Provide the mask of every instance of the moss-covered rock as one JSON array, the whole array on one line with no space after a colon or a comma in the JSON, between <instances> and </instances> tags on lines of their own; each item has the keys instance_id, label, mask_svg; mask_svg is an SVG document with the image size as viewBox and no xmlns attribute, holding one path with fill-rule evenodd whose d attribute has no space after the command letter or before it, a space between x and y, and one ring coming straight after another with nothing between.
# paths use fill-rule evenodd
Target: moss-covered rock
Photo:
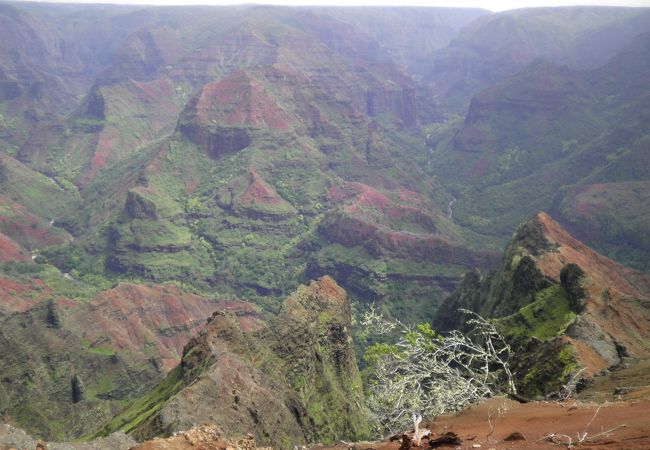
<instances>
[{"instance_id":1,"label":"moss-covered rock","mask_svg":"<svg viewBox=\"0 0 650 450\"><path fill-rule=\"evenodd\" d=\"M363 395L361 378L357 367L355 353L351 335L352 329L350 303L344 290L331 278L326 276L305 286L300 286L284 303L281 311L274 323L277 338L276 353L286 362L288 378L292 386L299 394L301 401L307 410L308 436L311 441L335 442L346 437L362 438L369 436L370 428L363 405Z\"/></svg>"},{"instance_id":2,"label":"moss-covered rock","mask_svg":"<svg viewBox=\"0 0 650 450\"><path fill-rule=\"evenodd\" d=\"M127 195L125 206L125 210L129 217L143 219L150 219L154 220L158 219L158 211L155 203L138 192L134 190L130 190Z\"/></svg>"},{"instance_id":3,"label":"moss-covered rock","mask_svg":"<svg viewBox=\"0 0 650 450\"><path fill-rule=\"evenodd\" d=\"M640 337L647 331L638 328L636 319L617 318L613 323L611 313L614 290L619 291L616 308L622 311L635 311L626 317L644 317L648 314L634 297L642 294L644 282L628 284L633 280L643 280L644 276L606 259L578 241L546 214L540 213L520 226L506 250L501 270L484 277L477 272L468 273L456 292L445 301L438 311L435 323L438 329L464 328L463 318L458 309L468 309L492 319L514 349L513 370L520 393L532 397L544 396L558 391L570 376L581 367L586 369L585 376L592 375L603 369L618 364L628 348L620 344L637 345L637 354L646 354ZM620 274L628 273L624 280Z\"/></svg>"},{"instance_id":4,"label":"moss-covered rock","mask_svg":"<svg viewBox=\"0 0 650 450\"><path fill-rule=\"evenodd\" d=\"M181 430L196 424L217 423L228 437L252 432L259 444L287 448L311 442L333 442L340 439L358 440L369 437L370 427L364 406L360 377L352 344L350 306L346 293L328 276L298 289L287 298L278 317L264 326L245 331L232 313L215 312L204 330L186 346L181 364L156 388L133 404L103 428L100 434L107 435L116 430L124 430L139 438L148 438Z\"/></svg>"},{"instance_id":5,"label":"moss-covered rock","mask_svg":"<svg viewBox=\"0 0 650 450\"><path fill-rule=\"evenodd\" d=\"M584 302L587 296L587 294L582 284L585 276L584 272L577 264L569 263L563 267L560 273L560 278L561 284L567 293L570 303L571 309L577 313L581 312L584 308Z\"/></svg>"}]
</instances>

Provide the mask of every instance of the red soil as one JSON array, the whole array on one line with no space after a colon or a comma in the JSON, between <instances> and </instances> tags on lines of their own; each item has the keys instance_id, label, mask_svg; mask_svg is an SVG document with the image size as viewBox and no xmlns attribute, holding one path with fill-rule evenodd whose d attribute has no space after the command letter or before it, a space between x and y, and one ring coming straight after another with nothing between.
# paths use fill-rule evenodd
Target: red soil
<instances>
[{"instance_id":1,"label":"red soil","mask_svg":"<svg viewBox=\"0 0 650 450\"><path fill-rule=\"evenodd\" d=\"M436 448L470 450L476 449L491 450L535 450L567 448L570 437L575 448L596 450L613 449L650 449L650 423L647 416L650 406L649 400L635 402L611 403L599 406L595 404L571 402L565 404L542 402L523 404L501 398L494 398L453 415L442 416L431 422L421 424L420 428L431 429L431 437L435 438L447 432L454 432L462 441L458 444L448 444ZM312 449L345 450L351 449L399 450L402 439L392 441L372 442L363 442L355 444L341 444L329 447L316 446ZM412 445L411 450L430 449L428 439L424 438L420 446ZM520 433L524 440L506 440L514 433ZM581 444L577 444L581 436L586 436Z\"/></svg>"},{"instance_id":2,"label":"red soil","mask_svg":"<svg viewBox=\"0 0 650 450\"><path fill-rule=\"evenodd\" d=\"M36 280L31 284L20 283L11 279L0 277L0 312L2 314L27 311L32 307L45 299L50 297L51 293L50 288L46 287L42 280Z\"/></svg>"},{"instance_id":3,"label":"red soil","mask_svg":"<svg viewBox=\"0 0 650 450\"><path fill-rule=\"evenodd\" d=\"M396 207L392 208L388 211L387 215L392 218L397 219L408 217L416 217L422 213L421 209L415 207L409 206L405 206L401 205Z\"/></svg>"},{"instance_id":4,"label":"red soil","mask_svg":"<svg viewBox=\"0 0 650 450\"><path fill-rule=\"evenodd\" d=\"M576 239L546 213L539 213L536 220L542 225L545 237L551 242L559 246L557 252L546 252L538 262L544 274L558 281L562 267L567 262L577 263L590 277L594 283L589 288L600 293L599 288L609 287L617 290L626 295L641 297L642 293L626 279L626 275L632 275L635 271L619 264L612 260L596 252Z\"/></svg>"},{"instance_id":5,"label":"red soil","mask_svg":"<svg viewBox=\"0 0 650 450\"><path fill-rule=\"evenodd\" d=\"M390 198L382 192L372 187L362 183L355 182L351 182L340 186L334 186L330 188L329 195L332 200L342 202L353 199L353 201L345 207L345 211L351 213L358 212L359 210L367 207L379 210L384 210L391 202Z\"/></svg>"},{"instance_id":6,"label":"red soil","mask_svg":"<svg viewBox=\"0 0 650 450\"><path fill-rule=\"evenodd\" d=\"M61 230L52 228L41 219L33 214L29 213L25 207L8 199L7 197L0 195L0 205L6 206L11 211L10 215L0 215L0 232L18 244L29 249L36 248L65 243L68 239L68 235Z\"/></svg>"},{"instance_id":7,"label":"red soil","mask_svg":"<svg viewBox=\"0 0 650 450\"><path fill-rule=\"evenodd\" d=\"M593 404L580 404L536 403L522 404L502 399L492 399L480 405L467 409L456 416L440 418L431 424L433 433L439 433L448 430L456 432L463 441L459 447L465 449L480 443L481 448L508 449L536 449L561 448L558 444L548 441L546 437L555 433L557 442L568 442L568 438L560 435L569 436L574 443L579 440L578 433L582 435L587 432L586 440L578 448L603 449L650 449L650 424L646 415L650 408L650 401L609 404L600 406ZM515 432L519 432L525 437L526 441L505 441L505 438ZM487 419L489 415L494 431L489 437L492 428ZM599 434L614 429L611 433Z\"/></svg>"},{"instance_id":8,"label":"red soil","mask_svg":"<svg viewBox=\"0 0 650 450\"><path fill-rule=\"evenodd\" d=\"M172 285L165 285L152 287L138 284L120 283L116 288L99 293L92 302L89 308L78 311L74 319L75 323L93 323L92 329L86 331L85 338L89 340L91 347L94 342L108 338L110 347L123 351L132 351L141 352L153 344L161 356L168 361L167 368L171 368L179 362L183 347L189 341L190 337L202 329L207 319L217 308L216 303L195 295L184 292Z\"/></svg>"},{"instance_id":9,"label":"red soil","mask_svg":"<svg viewBox=\"0 0 650 450\"><path fill-rule=\"evenodd\" d=\"M277 193L274 189L265 182L256 171L252 170L250 172L249 184L239 200L246 205L277 205L283 203L284 201Z\"/></svg>"},{"instance_id":10,"label":"red soil","mask_svg":"<svg viewBox=\"0 0 650 450\"><path fill-rule=\"evenodd\" d=\"M571 190L568 197L572 214L587 220L596 219L596 223L604 219L598 215L604 210L607 214L623 216L636 213L640 210L645 212L648 201L648 194L650 187L650 181L633 181L628 182L600 183L580 186ZM598 229L590 229L587 235L593 234L594 239L600 239Z\"/></svg>"},{"instance_id":11,"label":"red soil","mask_svg":"<svg viewBox=\"0 0 650 450\"><path fill-rule=\"evenodd\" d=\"M246 71L236 71L219 82L206 84L202 89L195 107L197 116L201 122L208 123L214 120L227 125L236 126L266 127L281 130L289 130L292 119L289 114L279 107L267 92L265 87L259 80L252 78Z\"/></svg>"},{"instance_id":12,"label":"red soil","mask_svg":"<svg viewBox=\"0 0 650 450\"><path fill-rule=\"evenodd\" d=\"M421 203L424 201L423 200L422 196L418 193L413 191L407 190L400 190L399 193L399 197L400 201L404 202L413 203Z\"/></svg>"},{"instance_id":13,"label":"red soil","mask_svg":"<svg viewBox=\"0 0 650 450\"><path fill-rule=\"evenodd\" d=\"M650 276L638 272L621 265L601 255L574 238L546 213L539 213L535 219L541 225L546 239L556 246L556 250L547 252L540 256L531 256L545 275L559 282L561 268L568 263L577 264L588 275L584 287L587 294L585 310L582 314L589 320L595 323L617 342L624 345L630 354L642 358L650 356L647 344L650 339L650 330L647 325L650 321ZM592 374L610 365L596 354L587 340L581 343L571 340L577 353L578 359Z\"/></svg>"},{"instance_id":14,"label":"red soil","mask_svg":"<svg viewBox=\"0 0 650 450\"><path fill-rule=\"evenodd\" d=\"M1 233L0 234L0 262L19 261L25 261L29 259L29 253L25 250L18 244L10 238Z\"/></svg>"},{"instance_id":15,"label":"red soil","mask_svg":"<svg viewBox=\"0 0 650 450\"><path fill-rule=\"evenodd\" d=\"M158 79L150 82L140 82L133 80L130 81L137 90L136 92L138 96L142 101L160 103L160 99L167 99L173 104L172 100L175 96L174 87L170 80L166 79Z\"/></svg>"},{"instance_id":16,"label":"red soil","mask_svg":"<svg viewBox=\"0 0 650 450\"><path fill-rule=\"evenodd\" d=\"M346 292L342 287L338 285L334 279L326 275L319 279L311 282L309 285L310 291L311 289L316 297L328 299L329 302L341 304L345 304L349 301Z\"/></svg>"}]
</instances>

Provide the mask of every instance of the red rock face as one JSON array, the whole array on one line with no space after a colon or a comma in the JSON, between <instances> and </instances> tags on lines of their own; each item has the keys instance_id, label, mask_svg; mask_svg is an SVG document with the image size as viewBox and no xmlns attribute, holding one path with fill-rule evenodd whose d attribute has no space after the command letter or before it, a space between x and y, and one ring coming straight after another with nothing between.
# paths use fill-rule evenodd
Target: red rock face
<instances>
[{"instance_id":1,"label":"red rock face","mask_svg":"<svg viewBox=\"0 0 650 450\"><path fill-rule=\"evenodd\" d=\"M586 279L583 283L587 296L584 310L581 314L581 319L594 329L600 330L596 333L611 345L623 345L629 354L638 357L649 357L650 353L647 343L650 339L650 330L647 325L650 321L650 276L621 265L599 254L573 237L546 213L539 213L536 218L537 223L541 225L544 236L548 242L555 246L555 250L546 252L539 256L531 256L544 275L559 283L561 269L568 263L577 264L586 273ZM564 341L573 343L578 361L593 373L612 365L594 348L595 342L582 336L572 338L567 336Z\"/></svg>"},{"instance_id":2,"label":"red rock face","mask_svg":"<svg viewBox=\"0 0 650 450\"><path fill-rule=\"evenodd\" d=\"M172 285L157 286L153 287L127 283L120 283L116 288L99 293L88 308L80 309L74 313L74 322L80 324L93 324L82 332L91 346L106 346L121 352L153 352L152 355L159 354L167 371L179 363L183 347L191 337L203 328L208 317L218 308L217 303L192 294L185 293Z\"/></svg>"},{"instance_id":3,"label":"red rock face","mask_svg":"<svg viewBox=\"0 0 650 450\"><path fill-rule=\"evenodd\" d=\"M159 136L164 130L172 127L176 122L180 108L175 102L175 93L173 83L165 77L148 82L131 80L111 86L103 87L97 92L96 96L101 99L95 107L97 117L110 117L110 120L105 121L97 134L89 165L81 180L82 185L88 183L103 168L109 163L122 159L135 149L147 144ZM134 121L139 121L143 117L147 117L146 126L139 126L136 132L127 132L124 127L131 127Z\"/></svg>"},{"instance_id":4,"label":"red rock face","mask_svg":"<svg viewBox=\"0 0 650 450\"><path fill-rule=\"evenodd\" d=\"M243 205L277 205L285 202L278 194L276 191L265 182L256 171L251 170L250 175L250 183L241 197L240 200Z\"/></svg>"},{"instance_id":5,"label":"red rock face","mask_svg":"<svg viewBox=\"0 0 650 450\"><path fill-rule=\"evenodd\" d=\"M26 311L35 305L51 296L51 289L45 286L42 280L36 280L31 284L21 283L4 277L0 277L0 313L7 314Z\"/></svg>"},{"instance_id":6,"label":"red rock face","mask_svg":"<svg viewBox=\"0 0 650 450\"><path fill-rule=\"evenodd\" d=\"M329 238L346 245L358 245L371 242L377 243L393 255L418 261L428 261L463 265L469 267L477 266L487 268L495 268L499 259L498 255L490 252L476 252L463 248L462 244L445 235L438 232L437 221L441 219L441 214L428 205L418 193L402 189L397 191L383 191L361 183L347 183L343 185L331 187L328 193L331 200L343 205L342 212L326 229Z\"/></svg>"},{"instance_id":7,"label":"red rock face","mask_svg":"<svg viewBox=\"0 0 650 450\"><path fill-rule=\"evenodd\" d=\"M26 251L19 245L14 241L5 235L0 232L0 262L19 261L25 261L29 259L28 251Z\"/></svg>"},{"instance_id":8,"label":"red rock face","mask_svg":"<svg viewBox=\"0 0 650 450\"><path fill-rule=\"evenodd\" d=\"M0 211L0 234L5 235L5 242L2 247L7 255L14 254L12 255L17 256L15 244L24 249L33 249L53 245L62 244L68 242L69 237L67 233L62 230L54 228L47 224L43 220L27 211L25 207L8 199L7 197L0 195L0 208L6 208L11 214L2 214ZM0 250L0 261L2 261L3 250ZM12 245L7 239L14 242Z\"/></svg>"},{"instance_id":9,"label":"red rock face","mask_svg":"<svg viewBox=\"0 0 650 450\"><path fill-rule=\"evenodd\" d=\"M198 121L202 123L208 123L213 120L227 126L245 126L259 128L270 128L285 131L289 129L292 119L289 114L282 109L278 105L267 92L268 87L244 71L237 71L220 82L206 84L203 88L196 103L195 112Z\"/></svg>"},{"instance_id":10,"label":"red rock face","mask_svg":"<svg viewBox=\"0 0 650 450\"><path fill-rule=\"evenodd\" d=\"M538 261L539 267L545 275L559 282L560 270L566 262L572 262L579 265L589 276L592 282L587 288L590 293L595 294L608 287L630 297L639 297L646 296L650 293L648 289L649 285L639 284L631 284L630 280L638 278L639 273L620 264L598 253L573 237L569 232L556 222L547 213L539 213L536 220L543 226L544 234L548 241L558 246L558 251L545 253Z\"/></svg>"},{"instance_id":11,"label":"red rock face","mask_svg":"<svg viewBox=\"0 0 650 450\"><path fill-rule=\"evenodd\" d=\"M329 276L325 276L317 280L313 281L308 285L311 295L312 295L320 299L325 299L327 303L334 304L340 306L345 306L349 302L347 294L343 288L337 284L335 280Z\"/></svg>"}]
</instances>

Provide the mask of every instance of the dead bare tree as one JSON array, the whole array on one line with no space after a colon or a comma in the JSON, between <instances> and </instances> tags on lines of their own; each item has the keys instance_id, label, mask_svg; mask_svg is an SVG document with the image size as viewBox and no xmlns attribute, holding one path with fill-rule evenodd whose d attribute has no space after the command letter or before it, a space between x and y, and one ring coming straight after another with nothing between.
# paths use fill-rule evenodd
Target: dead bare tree
<instances>
[{"instance_id":1,"label":"dead bare tree","mask_svg":"<svg viewBox=\"0 0 650 450\"><path fill-rule=\"evenodd\" d=\"M425 325L414 327L406 326L398 321L389 321L372 310L364 316L362 323L370 332L385 334L387 325L391 331L400 330L400 336L394 346L386 348L384 354L375 361L368 391L368 402L378 421L382 432L393 432L403 429L408 423L412 413L417 412L426 417L433 417L449 411L456 411L470 404L500 393L517 393L508 363L512 352L509 346L493 325L474 312L461 310L471 318L466 322L473 328L467 335L455 330L443 337Z\"/></svg>"}]
</instances>

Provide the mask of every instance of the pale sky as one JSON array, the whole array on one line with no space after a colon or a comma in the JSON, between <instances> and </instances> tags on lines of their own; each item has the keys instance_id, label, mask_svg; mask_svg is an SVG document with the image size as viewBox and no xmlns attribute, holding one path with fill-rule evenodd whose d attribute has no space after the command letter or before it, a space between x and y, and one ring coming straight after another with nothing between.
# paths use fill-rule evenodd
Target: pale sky
<instances>
[{"instance_id":1,"label":"pale sky","mask_svg":"<svg viewBox=\"0 0 650 450\"><path fill-rule=\"evenodd\" d=\"M351 0L347 1L341 0L262 0L248 1L226 0L58 0L63 3L101 3L124 4L171 5L230 5L247 3L281 5L306 6L326 5L331 6L428 6L433 7L437 6L450 7L474 7L497 11L529 7L558 6L583 5L616 6L650 7L650 0L520 0Z\"/></svg>"}]
</instances>

